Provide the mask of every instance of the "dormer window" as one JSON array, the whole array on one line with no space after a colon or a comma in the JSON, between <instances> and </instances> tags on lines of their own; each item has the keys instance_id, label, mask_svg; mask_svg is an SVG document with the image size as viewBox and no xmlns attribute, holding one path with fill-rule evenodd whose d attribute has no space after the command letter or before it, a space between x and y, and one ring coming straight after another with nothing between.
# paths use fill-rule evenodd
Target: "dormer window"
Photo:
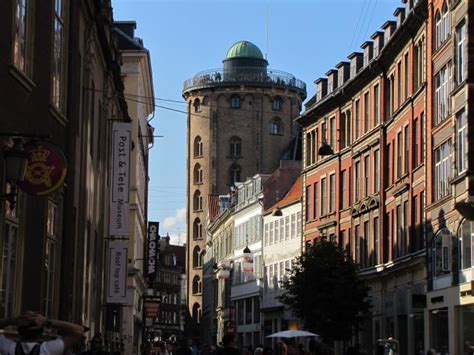
<instances>
[{"instance_id":1,"label":"dormer window","mask_svg":"<svg viewBox=\"0 0 474 355\"><path fill-rule=\"evenodd\" d=\"M235 95L233 95L230 100L230 107L233 108L240 108L241 106L241 101L239 96Z\"/></svg>"},{"instance_id":2,"label":"dormer window","mask_svg":"<svg viewBox=\"0 0 474 355\"><path fill-rule=\"evenodd\" d=\"M282 101L280 97L277 97L272 100L272 109L276 111L280 111L282 106Z\"/></svg>"}]
</instances>

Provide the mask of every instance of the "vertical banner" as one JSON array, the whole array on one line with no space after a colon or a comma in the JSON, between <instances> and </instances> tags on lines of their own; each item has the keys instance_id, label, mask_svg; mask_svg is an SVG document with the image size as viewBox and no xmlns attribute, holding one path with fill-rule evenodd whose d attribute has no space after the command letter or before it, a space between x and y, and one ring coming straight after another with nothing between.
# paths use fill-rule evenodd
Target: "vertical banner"
<instances>
[{"instance_id":1,"label":"vertical banner","mask_svg":"<svg viewBox=\"0 0 474 355\"><path fill-rule=\"evenodd\" d=\"M147 265L146 274L148 278L150 286L153 282L155 280L156 272L157 261L158 245L160 239L159 234L159 222L149 222L148 225L147 248Z\"/></svg>"},{"instance_id":2,"label":"vertical banner","mask_svg":"<svg viewBox=\"0 0 474 355\"><path fill-rule=\"evenodd\" d=\"M112 130L112 184L110 212L109 231L110 235L115 236L129 236L129 218L130 208L129 201L130 179L130 161L131 139L131 123L118 122L114 122Z\"/></svg>"},{"instance_id":3,"label":"vertical banner","mask_svg":"<svg viewBox=\"0 0 474 355\"><path fill-rule=\"evenodd\" d=\"M128 241L118 240L111 240L108 244L108 271L107 275L108 279L107 286L107 303L122 304L127 304L127 274L128 252Z\"/></svg>"},{"instance_id":4,"label":"vertical banner","mask_svg":"<svg viewBox=\"0 0 474 355\"><path fill-rule=\"evenodd\" d=\"M247 252L244 252L243 259L243 272L246 273L253 273L254 269L253 264L253 256L251 252L249 250L248 254Z\"/></svg>"},{"instance_id":5,"label":"vertical banner","mask_svg":"<svg viewBox=\"0 0 474 355\"><path fill-rule=\"evenodd\" d=\"M230 261L226 260L222 260L218 265L218 270L219 268L217 275L218 279L229 280L230 278Z\"/></svg>"}]
</instances>

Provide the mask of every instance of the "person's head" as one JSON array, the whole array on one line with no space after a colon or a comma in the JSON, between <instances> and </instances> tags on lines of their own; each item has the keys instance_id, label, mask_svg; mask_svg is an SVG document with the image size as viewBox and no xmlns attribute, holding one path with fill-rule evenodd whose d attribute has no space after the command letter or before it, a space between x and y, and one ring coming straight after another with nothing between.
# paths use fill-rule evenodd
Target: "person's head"
<instances>
[{"instance_id":1,"label":"person's head","mask_svg":"<svg viewBox=\"0 0 474 355\"><path fill-rule=\"evenodd\" d=\"M232 334L228 334L230 333L226 334L225 334L223 338L223 343L224 347L236 347L235 338L236 337Z\"/></svg>"},{"instance_id":2,"label":"person's head","mask_svg":"<svg viewBox=\"0 0 474 355\"><path fill-rule=\"evenodd\" d=\"M43 333L45 327L37 325L35 322L28 321L24 319L21 319L18 324L17 329L18 332L22 341L34 341L39 340Z\"/></svg>"}]
</instances>

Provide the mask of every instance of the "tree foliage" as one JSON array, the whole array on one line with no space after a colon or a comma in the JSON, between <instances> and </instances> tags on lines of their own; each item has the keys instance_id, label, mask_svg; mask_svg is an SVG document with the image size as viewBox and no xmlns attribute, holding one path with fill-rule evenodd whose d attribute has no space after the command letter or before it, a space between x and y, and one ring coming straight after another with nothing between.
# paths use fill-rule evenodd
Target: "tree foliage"
<instances>
[{"instance_id":1,"label":"tree foliage","mask_svg":"<svg viewBox=\"0 0 474 355\"><path fill-rule=\"evenodd\" d=\"M359 277L358 268L351 258L347 258L345 252L332 242L324 240L320 240L313 246L297 259L288 279L282 283L284 291L279 300L304 322L306 328L322 336L327 343L336 340L348 340L369 310L370 306L368 295L369 289Z\"/></svg>"}]
</instances>

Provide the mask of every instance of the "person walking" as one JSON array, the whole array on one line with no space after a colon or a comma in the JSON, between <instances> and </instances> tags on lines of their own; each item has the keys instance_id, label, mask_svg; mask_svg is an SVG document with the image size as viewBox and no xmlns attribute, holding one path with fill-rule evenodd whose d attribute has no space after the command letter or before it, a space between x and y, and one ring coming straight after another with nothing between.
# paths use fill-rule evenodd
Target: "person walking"
<instances>
[{"instance_id":1,"label":"person walking","mask_svg":"<svg viewBox=\"0 0 474 355\"><path fill-rule=\"evenodd\" d=\"M13 341L0 334L0 354L5 355L23 355L27 354L34 355L60 355L71 349L84 335L84 327L76 324L58 320L50 320L37 312L29 311L25 311L20 317L3 319L0 320L0 328L11 326L16 326L20 339L18 342ZM45 327L54 328L64 335L60 338L48 341L43 341L43 332Z\"/></svg>"}]
</instances>

